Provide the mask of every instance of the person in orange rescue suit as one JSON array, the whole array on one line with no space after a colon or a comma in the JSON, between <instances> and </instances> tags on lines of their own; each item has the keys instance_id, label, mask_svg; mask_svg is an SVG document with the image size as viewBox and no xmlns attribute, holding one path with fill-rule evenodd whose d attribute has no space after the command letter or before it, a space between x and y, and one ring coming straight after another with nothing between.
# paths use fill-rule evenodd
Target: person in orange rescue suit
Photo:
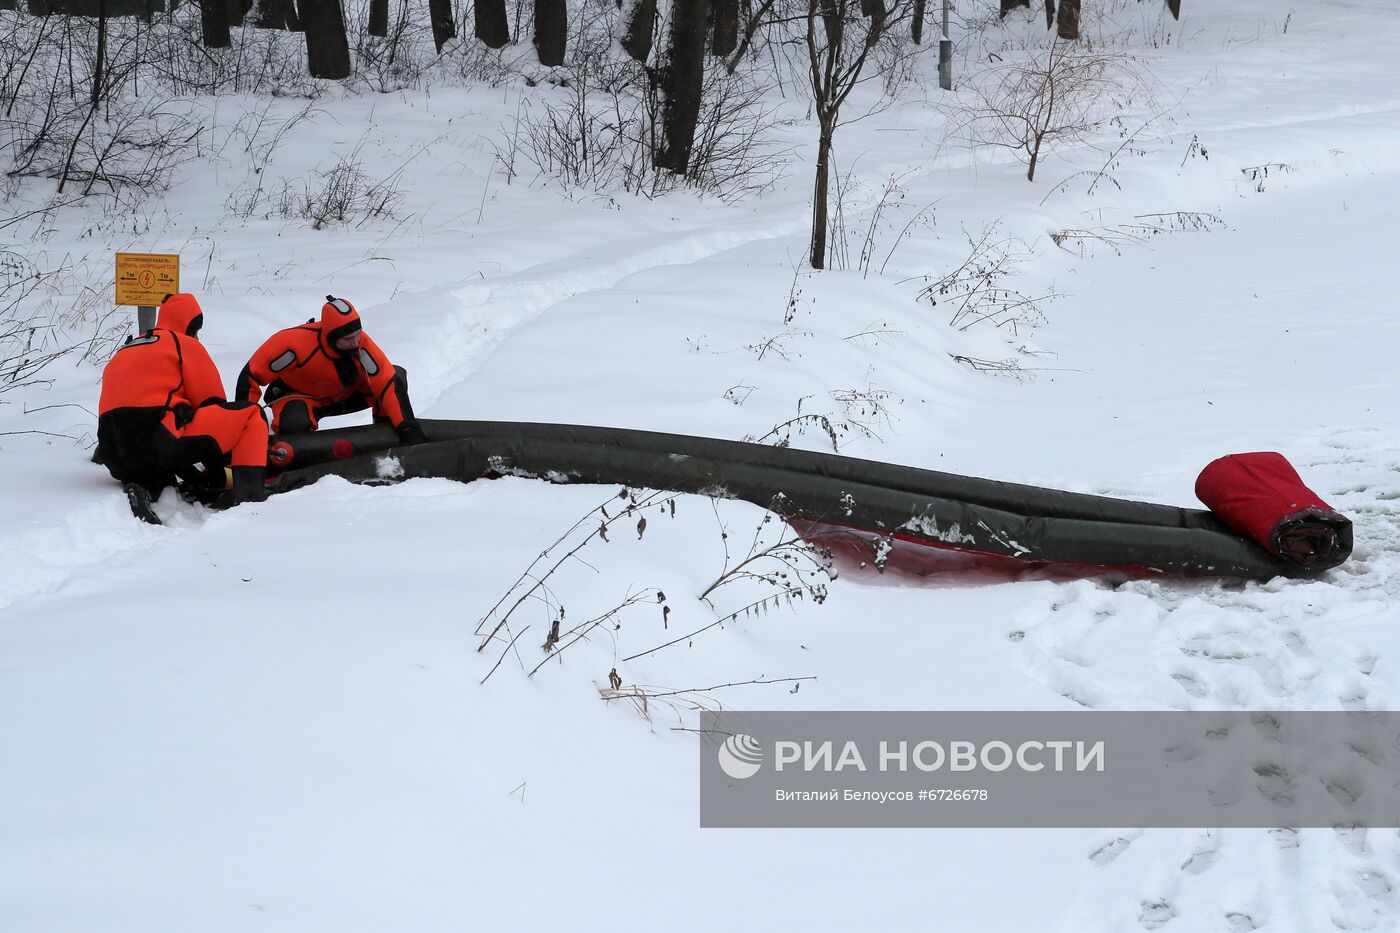
<instances>
[{"instance_id":1,"label":"person in orange rescue suit","mask_svg":"<svg viewBox=\"0 0 1400 933\"><path fill-rule=\"evenodd\" d=\"M97 458L123 486L135 516L150 523L160 524L149 503L178 478L205 492L224 485L226 467L232 467L232 485L215 503L224 507L267 498L264 486L269 432L258 405L228 401L218 369L197 337L205 318L194 295L182 293L167 296L160 306L155 328L125 342L103 369L99 405Z\"/></svg>"},{"instance_id":2,"label":"person in orange rescue suit","mask_svg":"<svg viewBox=\"0 0 1400 933\"><path fill-rule=\"evenodd\" d=\"M279 331L266 341L253 355L238 377L234 396L241 401L261 401L271 409L273 434L294 434L315 431L322 418L371 409L375 418L389 422L403 443L419 443L427 440L413 413L408 393L406 369L395 366L362 328L360 317L351 302L328 295L319 319Z\"/></svg>"}]
</instances>

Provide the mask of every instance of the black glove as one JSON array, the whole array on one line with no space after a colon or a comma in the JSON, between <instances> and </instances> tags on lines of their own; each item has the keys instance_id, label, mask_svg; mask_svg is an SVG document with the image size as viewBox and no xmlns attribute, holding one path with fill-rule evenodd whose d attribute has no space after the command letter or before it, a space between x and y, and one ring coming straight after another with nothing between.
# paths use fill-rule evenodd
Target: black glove
<instances>
[{"instance_id":1,"label":"black glove","mask_svg":"<svg viewBox=\"0 0 1400 933\"><path fill-rule=\"evenodd\" d=\"M401 443L406 445L426 443L428 439L416 419L407 419L396 428L396 432Z\"/></svg>"},{"instance_id":2,"label":"black glove","mask_svg":"<svg viewBox=\"0 0 1400 933\"><path fill-rule=\"evenodd\" d=\"M190 405L181 403L174 406L172 410L174 415L176 428L181 429L190 423L193 419L195 415L195 409Z\"/></svg>"}]
</instances>

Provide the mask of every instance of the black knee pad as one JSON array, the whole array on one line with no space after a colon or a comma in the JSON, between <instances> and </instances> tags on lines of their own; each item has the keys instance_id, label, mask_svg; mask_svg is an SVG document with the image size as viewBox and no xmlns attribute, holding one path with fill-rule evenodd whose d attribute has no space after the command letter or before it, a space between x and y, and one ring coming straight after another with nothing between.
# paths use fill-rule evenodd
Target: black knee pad
<instances>
[{"instance_id":1,"label":"black knee pad","mask_svg":"<svg viewBox=\"0 0 1400 933\"><path fill-rule=\"evenodd\" d=\"M230 460L212 436L204 435L186 435L177 442L178 460L175 471L176 475L186 482L200 488L221 488L225 480L224 469Z\"/></svg>"},{"instance_id":2,"label":"black knee pad","mask_svg":"<svg viewBox=\"0 0 1400 933\"><path fill-rule=\"evenodd\" d=\"M280 411L278 434L299 434L311 432L312 428L311 415L309 405L305 402L297 400L287 403Z\"/></svg>"}]
</instances>

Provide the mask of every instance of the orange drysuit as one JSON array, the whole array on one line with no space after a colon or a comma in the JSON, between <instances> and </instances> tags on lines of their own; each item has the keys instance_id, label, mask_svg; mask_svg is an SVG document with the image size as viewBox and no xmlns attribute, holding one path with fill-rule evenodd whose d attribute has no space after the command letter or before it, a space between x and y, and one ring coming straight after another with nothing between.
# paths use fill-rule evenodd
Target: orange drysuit
<instances>
[{"instance_id":1,"label":"orange drysuit","mask_svg":"<svg viewBox=\"0 0 1400 933\"><path fill-rule=\"evenodd\" d=\"M98 456L114 477L124 483L136 483L157 496L177 475L201 486L223 485L224 467L266 467L268 428L257 405L227 401L218 370L196 335L204 320L195 297L184 293L169 296L160 307L156 328L128 341L115 354L103 371L98 424Z\"/></svg>"},{"instance_id":2,"label":"orange drysuit","mask_svg":"<svg viewBox=\"0 0 1400 933\"><path fill-rule=\"evenodd\" d=\"M316 430L321 418L371 409L375 417L386 419L403 438L422 440L408 397L406 371L394 365L363 329L357 310L346 300L328 296L319 319L279 331L266 341L253 355L238 377L234 396L241 401L262 401L271 409L273 433L303 433Z\"/></svg>"}]
</instances>

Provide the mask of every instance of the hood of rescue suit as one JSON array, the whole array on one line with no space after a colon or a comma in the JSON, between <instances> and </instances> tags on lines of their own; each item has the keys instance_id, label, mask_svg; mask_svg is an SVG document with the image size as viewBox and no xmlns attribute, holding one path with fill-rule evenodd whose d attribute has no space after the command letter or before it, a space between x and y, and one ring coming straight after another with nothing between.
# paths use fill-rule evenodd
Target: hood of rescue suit
<instances>
[{"instance_id":1,"label":"hood of rescue suit","mask_svg":"<svg viewBox=\"0 0 1400 933\"><path fill-rule=\"evenodd\" d=\"M347 300L328 295L322 309L320 324L323 340L329 352L338 355L340 351L336 350L336 342L342 338L362 329L360 317L353 305Z\"/></svg>"},{"instance_id":2,"label":"hood of rescue suit","mask_svg":"<svg viewBox=\"0 0 1400 933\"><path fill-rule=\"evenodd\" d=\"M178 334L196 338L203 323L202 309L193 295L188 293L179 293L168 296L160 305L156 327L172 331Z\"/></svg>"}]
</instances>

